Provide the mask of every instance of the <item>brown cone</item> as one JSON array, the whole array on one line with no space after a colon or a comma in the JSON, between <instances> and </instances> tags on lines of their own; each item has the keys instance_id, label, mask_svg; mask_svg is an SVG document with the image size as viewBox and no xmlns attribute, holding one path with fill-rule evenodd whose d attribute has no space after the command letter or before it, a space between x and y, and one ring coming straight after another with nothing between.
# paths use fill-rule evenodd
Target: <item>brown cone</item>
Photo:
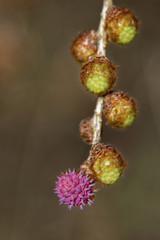
<instances>
[{"instance_id":1,"label":"brown cone","mask_svg":"<svg viewBox=\"0 0 160 240\"><path fill-rule=\"evenodd\" d=\"M83 140L84 141L89 144L92 144L93 136L93 130L91 121L92 117L89 117L85 119L80 122L79 128L80 134Z\"/></svg>"},{"instance_id":2,"label":"brown cone","mask_svg":"<svg viewBox=\"0 0 160 240\"><path fill-rule=\"evenodd\" d=\"M124 93L121 91L113 91L104 97L104 105L103 112L106 118L107 123L110 125L114 127L123 128L128 126L133 122L127 124L126 118L127 118L130 113L131 117L132 115L133 121L136 114L137 108L136 101L132 98L127 95L129 94ZM129 109L129 113L128 111L124 109ZM120 102L122 103L120 106Z\"/></svg>"},{"instance_id":3,"label":"brown cone","mask_svg":"<svg viewBox=\"0 0 160 240\"><path fill-rule=\"evenodd\" d=\"M80 63L82 63L88 60L88 58L94 55L96 55L97 51L97 34L96 30L92 30L88 31L85 31L79 34L72 43L71 48L70 47L72 55L75 59L77 61Z\"/></svg>"},{"instance_id":4,"label":"brown cone","mask_svg":"<svg viewBox=\"0 0 160 240\"><path fill-rule=\"evenodd\" d=\"M101 183L103 186L105 183L101 181L101 177L103 173L104 172L100 172L102 171L95 172L94 167L95 162L99 161L99 164L103 163L104 159L107 158L107 159L108 160L112 167L119 169L120 173L122 174L124 168L128 165L127 162L124 161L120 153L110 145L106 145L102 143L97 143L99 144L94 145L91 151L90 166L91 171L92 171L97 182ZM103 168L100 170L104 170Z\"/></svg>"},{"instance_id":5,"label":"brown cone","mask_svg":"<svg viewBox=\"0 0 160 240\"><path fill-rule=\"evenodd\" d=\"M111 90L114 85L116 81L116 69L115 65L112 64L107 57L101 56L96 56L98 57L93 57L82 65L80 73L80 77L82 85L86 88L87 91L90 91L93 95L98 96L102 96L104 95ZM105 79L108 86L106 89L99 92L95 92L88 89L87 86L88 79L90 79L94 77L96 74L97 78L96 80L98 84L99 77L104 76Z\"/></svg>"}]
</instances>

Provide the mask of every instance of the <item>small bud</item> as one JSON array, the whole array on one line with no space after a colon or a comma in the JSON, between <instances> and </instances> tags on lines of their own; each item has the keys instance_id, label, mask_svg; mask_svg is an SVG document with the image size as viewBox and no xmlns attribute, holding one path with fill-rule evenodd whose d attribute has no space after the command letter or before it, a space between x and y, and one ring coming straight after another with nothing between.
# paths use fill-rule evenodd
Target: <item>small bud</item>
<instances>
[{"instance_id":1,"label":"small bud","mask_svg":"<svg viewBox=\"0 0 160 240\"><path fill-rule=\"evenodd\" d=\"M112 184L116 182L118 180L121 175L123 170L127 165L127 164L123 159L120 153L117 152L112 146L99 143L100 144L96 144L92 149L91 156L91 168L94 174L95 174L95 178L97 181L98 182L102 184Z\"/></svg>"},{"instance_id":2,"label":"small bud","mask_svg":"<svg viewBox=\"0 0 160 240\"><path fill-rule=\"evenodd\" d=\"M97 32L95 30L91 30L89 31L85 31L79 34L76 38L72 43L71 48L71 52L73 56L78 62L82 63L86 61L87 61L90 56L96 55L97 51Z\"/></svg>"},{"instance_id":3,"label":"small bud","mask_svg":"<svg viewBox=\"0 0 160 240\"><path fill-rule=\"evenodd\" d=\"M92 120L91 122L92 118L93 117L89 117L85 119L80 122L79 128L80 134L83 140L89 144L92 144L93 136L93 135Z\"/></svg>"},{"instance_id":4,"label":"small bud","mask_svg":"<svg viewBox=\"0 0 160 240\"><path fill-rule=\"evenodd\" d=\"M119 7L113 6L109 8L107 12L106 23L106 27L108 31L108 35L110 40L118 44L128 44L135 36L138 30L138 27L139 23L137 19L130 10L123 7Z\"/></svg>"},{"instance_id":5,"label":"small bud","mask_svg":"<svg viewBox=\"0 0 160 240\"><path fill-rule=\"evenodd\" d=\"M116 92L112 92L105 96L104 101L104 108L103 112L106 118L108 124L114 127L120 128L124 128L132 124L135 118L137 106L135 100L132 98L128 97L128 95L120 91L114 91Z\"/></svg>"},{"instance_id":6,"label":"small bud","mask_svg":"<svg viewBox=\"0 0 160 240\"><path fill-rule=\"evenodd\" d=\"M81 80L82 83L85 88L92 93L97 96L101 96L107 94L105 93L109 92L115 83L116 79L116 75L115 66L105 57L93 57L92 59L82 65L80 76Z\"/></svg>"}]
</instances>

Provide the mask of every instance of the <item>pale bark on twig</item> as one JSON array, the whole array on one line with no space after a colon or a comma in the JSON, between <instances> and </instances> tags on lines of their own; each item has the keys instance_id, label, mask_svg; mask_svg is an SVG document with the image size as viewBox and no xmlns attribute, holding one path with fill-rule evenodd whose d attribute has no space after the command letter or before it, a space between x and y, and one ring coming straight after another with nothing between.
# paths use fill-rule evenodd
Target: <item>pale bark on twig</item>
<instances>
[{"instance_id":1,"label":"pale bark on twig","mask_svg":"<svg viewBox=\"0 0 160 240\"><path fill-rule=\"evenodd\" d=\"M112 7L112 0L104 0L103 3L103 7L102 9L100 22L97 35L98 35L98 50L97 55L101 56L105 56L105 51L107 43L106 32L105 28L104 28L106 16L106 12L111 5ZM93 134L92 146L100 142L101 140L102 119L103 103L103 97L99 97L97 101L96 107L94 113L92 120Z\"/></svg>"},{"instance_id":2,"label":"pale bark on twig","mask_svg":"<svg viewBox=\"0 0 160 240\"><path fill-rule=\"evenodd\" d=\"M100 22L97 35L98 35L98 51L97 55L100 56L105 56L105 51L107 43L106 35L106 31L104 28L105 20L106 16L106 12L111 5L112 7L112 0L103 0L103 7L102 9ZM100 142L101 140L102 121L103 102L103 97L99 97L95 108L94 113L92 120L93 134L92 147L96 144ZM90 165L91 155L92 148L91 148L89 156L86 161L82 163L81 168L81 169L85 169L88 173L92 175L92 171L91 170L88 166Z\"/></svg>"}]
</instances>

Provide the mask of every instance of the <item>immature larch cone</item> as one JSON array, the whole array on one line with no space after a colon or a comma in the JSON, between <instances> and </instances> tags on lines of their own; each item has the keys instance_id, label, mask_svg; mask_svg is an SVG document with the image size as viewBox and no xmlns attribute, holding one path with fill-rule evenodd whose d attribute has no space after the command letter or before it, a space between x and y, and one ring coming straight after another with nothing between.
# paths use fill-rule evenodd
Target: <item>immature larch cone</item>
<instances>
[{"instance_id":1,"label":"immature larch cone","mask_svg":"<svg viewBox=\"0 0 160 240\"><path fill-rule=\"evenodd\" d=\"M69 168L69 172L61 173L60 177L58 177L58 181L56 183L55 192L58 196L60 199L60 204L65 203L63 204L67 204L69 209L73 208L71 207L79 206L82 211L83 207L87 204L89 205L93 204L93 200L95 195L96 190L95 189L95 184L94 179L90 179L92 178L88 175L84 175L82 170L78 172L74 169L72 172Z\"/></svg>"},{"instance_id":2,"label":"immature larch cone","mask_svg":"<svg viewBox=\"0 0 160 240\"><path fill-rule=\"evenodd\" d=\"M115 183L119 178L121 175L123 170L127 165L127 164L123 159L120 153L115 150L112 146L103 144L102 143L98 143L92 148L91 155L91 165L90 167L94 174L95 174L95 178L97 181L98 182L102 184L107 184L107 185Z\"/></svg>"},{"instance_id":3,"label":"immature larch cone","mask_svg":"<svg viewBox=\"0 0 160 240\"><path fill-rule=\"evenodd\" d=\"M97 34L96 30L92 30L88 31L85 31L79 34L72 43L71 48L71 52L74 58L80 63L82 63L88 60L88 58L94 55L96 55L97 51Z\"/></svg>"},{"instance_id":4,"label":"immature larch cone","mask_svg":"<svg viewBox=\"0 0 160 240\"><path fill-rule=\"evenodd\" d=\"M92 117L87 117L89 118L83 119L80 123L79 128L80 134L83 140L89 144L92 144L93 136L92 120Z\"/></svg>"},{"instance_id":5,"label":"immature larch cone","mask_svg":"<svg viewBox=\"0 0 160 240\"><path fill-rule=\"evenodd\" d=\"M105 27L106 27L109 39L114 42L120 44L128 44L135 36L137 34L139 23L137 19L134 15L130 10L123 7L119 7L113 6L108 9L106 19L106 23Z\"/></svg>"},{"instance_id":6,"label":"immature larch cone","mask_svg":"<svg viewBox=\"0 0 160 240\"><path fill-rule=\"evenodd\" d=\"M137 109L136 102L133 98L130 97L126 94L121 91L114 91L116 92L112 92L105 96L104 101L104 108L103 112L106 118L107 123L112 126L115 127L120 128L124 128L132 124L135 118Z\"/></svg>"},{"instance_id":7,"label":"immature larch cone","mask_svg":"<svg viewBox=\"0 0 160 240\"><path fill-rule=\"evenodd\" d=\"M89 61L83 64L81 68L80 76L82 84L86 89L92 93L97 96L102 96L109 92L111 88L112 88L116 81L116 75L115 66L105 57L92 57Z\"/></svg>"}]
</instances>

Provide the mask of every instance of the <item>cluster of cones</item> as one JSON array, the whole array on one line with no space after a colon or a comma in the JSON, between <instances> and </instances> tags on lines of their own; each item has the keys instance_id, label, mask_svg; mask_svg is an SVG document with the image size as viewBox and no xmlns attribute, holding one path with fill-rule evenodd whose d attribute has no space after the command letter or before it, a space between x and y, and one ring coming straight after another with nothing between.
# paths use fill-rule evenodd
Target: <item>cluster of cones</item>
<instances>
[{"instance_id":1,"label":"cluster of cones","mask_svg":"<svg viewBox=\"0 0 160 240\"><path fill-rule=\"evenodd\" d=\"M137 109L136 101L121 91L112 91L113 87L116 82L116 68L106 56L97 56L98 40L97 33L94 29L90 31L85 31L79 34L72 43L71 48L72 55L81 65L80 77L82 85L84 86L87 91L91 92L94 96L103 97L103 112L106 118L107 124L113 127L120 128L124 128L132 124L135 118ZM75 170L63 173L58 178L55 190L60 199L60 204L63 203L68 205L69 209L75 206L80 206L81 210L85 204L91 205L95 196L96 190L97 192L96 183L103 185L109 185L114 183L118 180L127 164L123 159L120 153L111 146L99 143L92 146L89 157L81 166L79 171L75 171ZM122 7L111 6L107 11L104 27L106 34L107 40L121 45L128 44L136 36L138 29L138 21L131 11ZM92 145L94 132L93 123L93 117L89 117L81 121L80 126L80 134L84 141Z\"/></svg>"}]
</instances>

